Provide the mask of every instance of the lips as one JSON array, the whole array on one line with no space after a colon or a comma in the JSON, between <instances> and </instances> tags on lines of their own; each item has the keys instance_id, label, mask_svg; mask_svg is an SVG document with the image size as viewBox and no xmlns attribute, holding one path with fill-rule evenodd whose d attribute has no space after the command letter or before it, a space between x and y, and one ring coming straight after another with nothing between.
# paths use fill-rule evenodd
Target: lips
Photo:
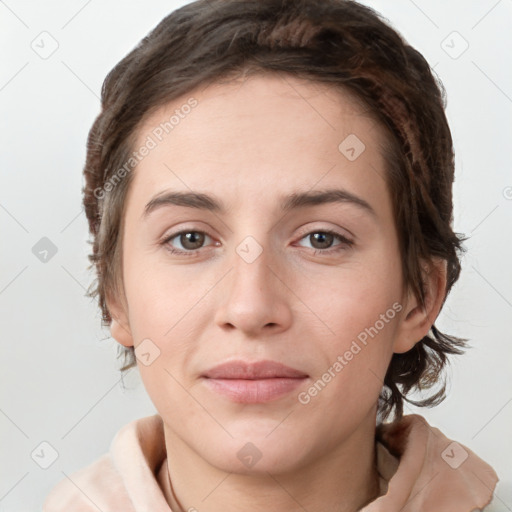
<instances>
[{"instance_id":1,"label":"lips","mask_svg":"<svg viewBox=\"0 0 512 512\"><path fill-rule=\"evenodd\" d=\"M303 383L309 377L306 373L274 361L267 360L251 363L247 363L243 361L232 361L213 367L203 375L203 381L209 390L221 395L233 402L248 404L262 403L276 400L290 393Z\"/></svg>"},{"instance_id":2,"label":"lips","mask_svg":"<svg viewBox=\"0 0 512 512\"><path fill-rule=\"evenodd\" d=\"M309 376L305 373L275 361L265 360L252 363L247 363L243 361L233 361L224 363L214 367L207 371L203 376L207 378L218 379L245 379L252 380L259 379L282 378L304 378Z\"/></svg>"}]
</instances>

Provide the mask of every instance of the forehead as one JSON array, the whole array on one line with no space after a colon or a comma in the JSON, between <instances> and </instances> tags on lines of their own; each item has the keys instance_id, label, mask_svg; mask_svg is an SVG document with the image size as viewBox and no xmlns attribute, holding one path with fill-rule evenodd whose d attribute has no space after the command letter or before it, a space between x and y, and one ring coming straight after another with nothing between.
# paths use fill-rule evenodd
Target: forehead
<instances>
[{"instance_id":1,"label":"forehead","mask_svg":"<svg viewBox=\"0 0 512 512\"><path fill-rule=\"evenodd\" d=\"M376 124L376 118L364 100L349 88L305 79L280 72L264 72L246 77L226 79L201 85L153 110L144 119L138 130L138 143L142 142L143 137L151 133L160 126L164 129L167 145L182 144L193 129L195 139L203 134L221 126L226 129L226 121L231 122L236 120L238 131L244 123L247 128L264 128L259 134L275 132L284 126L293 130L292 136L301 133L313 137L329 128L333 131L355 129L373 131ZM372 136L384 143L385 136L380 125ZM268 122L260 123L263 110ZM303 120L300 124L291 123L294 118ZM207 117L210 122L208 126L203 125ZM253 130L253 136L257 138L258 134ZM189 107L193 99L195 106ZM173 137L166 137L172 133Z\"/></svg>"},{"instance_id":2,"label":"forehead","mask_svg":"<svg viewBox=\"0 0 512 512\"><path fill-rule=\"evenodd\" d=\"M384 193L382 146L386 141L384 131L356 95L323 83L313 82L282 74L270 74L200 86L152 112L138 130L135 148L140 148L150 140L152 149L136 166L133 187L137 195L148 197L166 188L179 189L209 190L220 196L230 192L239 200L257 197L262 201L274 191L280 196L293 189L312 189L317 182L323 187L340 184L340 179L347 188L370 196Z\"/></svg>"}]
</instances>

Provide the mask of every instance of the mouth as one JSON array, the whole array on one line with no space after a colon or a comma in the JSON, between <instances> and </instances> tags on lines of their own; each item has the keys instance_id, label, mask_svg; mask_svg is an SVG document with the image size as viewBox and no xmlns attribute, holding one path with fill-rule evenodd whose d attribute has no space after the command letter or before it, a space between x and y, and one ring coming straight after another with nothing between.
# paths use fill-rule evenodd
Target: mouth
<instances>
[{"instance_id":1,"label":"mouth","mask_svg":"<svg viewBox=\"0 0 512 512\"><path fill-rule=\"evenodd\" d=\"M252 363L247 363L243 361L232 361L213 367L201 376L206 386L212 391L238 403L262 403L276 400L290 393L306 381L310 377L306 373L274 361L265 360Z\"/></svg>"}]
</instances>

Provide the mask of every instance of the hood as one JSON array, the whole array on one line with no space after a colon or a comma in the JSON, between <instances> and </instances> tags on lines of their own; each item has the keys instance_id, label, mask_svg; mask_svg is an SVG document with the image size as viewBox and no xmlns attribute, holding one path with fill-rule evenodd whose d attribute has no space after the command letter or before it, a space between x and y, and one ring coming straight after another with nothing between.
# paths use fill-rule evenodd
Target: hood
<instances>
[{"instance_id":1,"label":"hood","mask_svg":"<svg viewBox=\"0 0 512 512\"><path fill-rule=\"evenodd\" d=\"M470 512L476 509L482 509L490 503L498 478L492 467L463 445L450 440L437 429L429 425L422 416L414 414L405 416L397 422L379 425L376 431L376 463L380 478L380 496L361 509L362 512ZM89 512L121 510L125 512L172 512L163 494L160 482L165 486L166 474L166 452L162 417L157 414L129 422L119 430L112 441L109 452L91 464L79 470L57 483L48 495L43 505L42 512Z\"/></svg>"},{"instance_id":2,"label":"hood","mask_svg":"<svg viewBox=\"0 0 512 512\"><path fill-rule=\"evenodd\" d=\"M465 446L449 439L438 429L432 426L420 415L413 414L404 416L400 421L378 426L376 431L377 461L379 472L387 482L383 495L364 507L360 512L471 512L482 509L491 502L498 478L493 468Z\"/></svg>"}]
</instances>

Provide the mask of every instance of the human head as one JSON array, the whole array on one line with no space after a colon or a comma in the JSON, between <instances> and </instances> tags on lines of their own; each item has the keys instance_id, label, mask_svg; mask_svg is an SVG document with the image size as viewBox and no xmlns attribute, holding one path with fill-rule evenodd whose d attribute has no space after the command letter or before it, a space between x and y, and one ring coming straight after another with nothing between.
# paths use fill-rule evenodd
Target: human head
<instances>
[{"instance_id":1,"label":"human head","mask_svg":"<svg viewBox=\"0 0 512 512\"><path fill-rule=\"evenodd\" d=\"M329 0L324 2L279 0L199 0L172 12L108 74L102 89L102 110L90 131L85 169L84 205L93 239L93 253L89 256L98 273L97 285L89 294L98 297L104 324L111 325L109 298L118 298L126 305L122 276L122 241L124 210L134 172L124 167L134 152L139 128L157 109L201 85L219 83L246 74L277 72L329 85L353 96L373 117L388 139L382 153L387 163L385 177L393 208L401 256L402 284L423 304L425 297L425 264L436 258L446 261L446 297L461 273L458 255L463 240L452 230L452 185L454 177L454 161L451 135L444 112L444 90L423 57L409 45L373 10L349 0ZM383 418L394 410L401 417L404 398L410 390L426 388L437 383L448 354L459 353L464 340L441 333L433 324L430 332L417 342L411 350L393 355L384 381L379 408ZM443 385L437 393L416 404L429 405L437 403L443 396ZM133 346L125 350L129 361L124 370L135 364Z\"/></svg>"}]
</instances>

